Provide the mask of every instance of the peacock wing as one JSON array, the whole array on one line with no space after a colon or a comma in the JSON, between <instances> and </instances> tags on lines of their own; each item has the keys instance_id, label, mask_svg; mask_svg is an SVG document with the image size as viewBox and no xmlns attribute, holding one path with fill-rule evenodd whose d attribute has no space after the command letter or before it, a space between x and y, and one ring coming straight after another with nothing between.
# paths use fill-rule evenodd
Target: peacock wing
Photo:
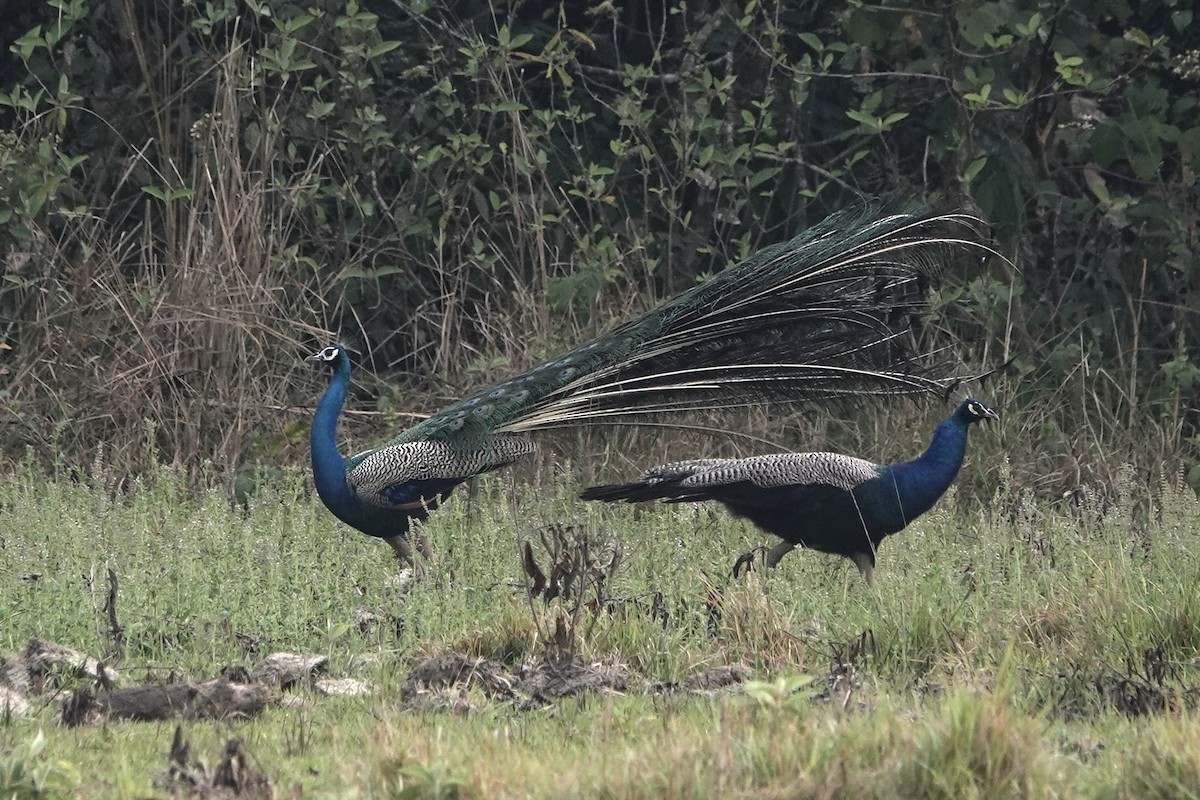
<instances>
[{"instance_id":1,"label":"peacock wing","mask_svg":"<svg viewBox=\"0 0 1200 800\"><path fill-rule=\"evenodd\" d=\"M781 528L793 525L795 520L832 517L853 506L853 499L850 491L838 486L820 483L795 484L766 488L745 480L726 483L701 489L680 490L679 495L666 501L672 503L712 500L722 503L738 516L745 517L772 532L778 533Z\"/></svg>"},{"instance_id":2,"label":"peacock wing","mask_svg":"<svg viewBox=\"0 0 1200 800\"><path fill-rule=\"evenodd\" d=\"M885 467L864 459L831 452L804 452L771 454L747 458L716 465L685 480L684 484L696 484L744 481L763 489L770 490L783 487L830 486L848 492L880 475Z\"/></svg>"},{"instance_id":3,"label":"peacock wing","mask_svg":"<svg viewBox=\"0 0 1200 800\"><path fill-rule=\"evenodd\" d=\"M659 492L677 502L710 499L776 508L806 496L819 497L832 492L846 496L856 487L879 476L882 467L866 460L834 453L810 452L773 454L741 459L713 459L674 463L648 470L639 481L649 486L660 482Z\"/></svg>"},{"instance_id":4,"label":"peacock wing","mask_svg":"<svg viewBox=\"0 0 1200 800\"><path fill-rule=\"evenodd\" d=\"M631 503L659 499L670 499L678 496L680 484L683 480L695 474L725 462L725 459L695 459L668 463L648 469L632 482L592 486L581 492L580 499L610 502L622 501Z\"/></svg>"},{"instance_id":5,"label":"peacock wing","mask_svg":"<svg viewBox=\"0 0 1200 800\"><path fill-rule=\"evenodd\" d=\"M427 501L445 494L456 485L478 474L505 466L534 451L537 447L528 438L516 436L497 436L487 440L484 446L467 450L439 441L422 441L391 444L360 454L348 462L347 482L361 500L376 507L403 508L423 500Z\"/></svg>"},{"instance_id":6,"label":"peacock wing","mask_svg":"<svg viewBox=\"0 0 1200 800\"><path fill-rule=\"evenodd\" d=\"M676 482L707 471L732 461L732 459L707 458L705 459L695 459L672 462L648 469L639 476L638 481L644 483Z\"/></svg>"}]
</instances>

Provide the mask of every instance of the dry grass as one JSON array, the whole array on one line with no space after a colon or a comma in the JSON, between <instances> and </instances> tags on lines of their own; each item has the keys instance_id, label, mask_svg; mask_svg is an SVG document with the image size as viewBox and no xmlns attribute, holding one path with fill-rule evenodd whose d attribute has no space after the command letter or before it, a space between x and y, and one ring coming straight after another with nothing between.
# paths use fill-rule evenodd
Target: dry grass
<instances>
[{"instance_id":1,"label":"dry grass","mask_svg":"<svg viewBox=\"0 0 1200 800\"><path fill-rule=\"evenodd\" d=\"M65 235L46 252L44 280L20 302L21 342L6 361L13 380L4 404L23 426L19 436L49 465L85 470L98 453L127 466L127 477L144 472L156 457L187 468L197 480L208 461L223 472L243 461L248 452L273 459L284 455L292 430L279 422L296 395L301 354L324 335L310 323L322 316L319 299L294 280L301 267L289 242L293 235L291 188L315 178L301 174L280 183L261 151L246 153L239 140L245 128L269 117L272 109L248 105L236 87L239 58L232 54L215 67L213 108L188 128L171 131L137 154L138 171L154 173L157 197L145 194L139 225L112 226L116 207L73 218ZM178 174L169 165L190 164L190 172ZM275 145L264 137L265 151Z\"/></svg>"}]
</instances>

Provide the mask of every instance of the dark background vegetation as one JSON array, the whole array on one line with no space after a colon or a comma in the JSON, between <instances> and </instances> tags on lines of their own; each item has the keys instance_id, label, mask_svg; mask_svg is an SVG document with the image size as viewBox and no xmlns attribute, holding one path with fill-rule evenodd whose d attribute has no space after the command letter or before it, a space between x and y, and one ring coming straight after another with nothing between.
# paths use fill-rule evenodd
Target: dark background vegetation
<instances>
[{"instance_id":1,"label":"dark background vegetation","mask_svg":"<svg viewBox=\"0 0 1200 800\"><path fill-rule=\"evenodd\" d=\"M356 409L375 408L371 428L395 426L477 384L523 368L862 197L917 197L963 205L993 223L997 245L1015 264L966 265L950 277L931 322L965 365L987 368L1013 357L1011 370L977 390L1005 410L1002 432L976 445L985 471L1003 470L1002 449L1018 484L1052 495L1110 484L1127 464L1144 486L1185 476L1198 485L1196 400L1200 369L1197 170L1200 166L1200 30L1189 2L1104 0L872 4L838 1L413 2L306 0L7 0L0 26L0 444L8 459L34 458L49 470L83 470L102 459L136 474L151 458L182 465L194 479L303 458L307 415L323 382L300 359L335 334L360 350ZM933 411L897 402L861 436L891 436L890 457L911 451Z\"/></svg>"}]
</instances>

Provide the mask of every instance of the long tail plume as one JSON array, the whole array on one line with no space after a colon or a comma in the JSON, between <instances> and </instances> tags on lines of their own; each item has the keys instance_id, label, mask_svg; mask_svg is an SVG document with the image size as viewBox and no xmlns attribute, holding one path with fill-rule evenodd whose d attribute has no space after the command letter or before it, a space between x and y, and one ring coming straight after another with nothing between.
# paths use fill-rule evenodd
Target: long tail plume
<instances>
[{"instance_id":1,"label":"long tail plume","mask_svg":"<svg viewBox=\"0 0 1200 800\"><path fill-rule=\"evenodd\" d=\"M635 422L646 415L672 411L736 407L774 400L795 401L867 394L942 393L952 379L936 353L919 353L912 325L927 310L930 293L947 266L957 259L998 255L988 246L982 221L961 213L887 213L838 214L793 240L766 249L638 318L560 357L460 401L401 435L403 439L513 432L598 423Z\"/></svg>"}]
</instances>

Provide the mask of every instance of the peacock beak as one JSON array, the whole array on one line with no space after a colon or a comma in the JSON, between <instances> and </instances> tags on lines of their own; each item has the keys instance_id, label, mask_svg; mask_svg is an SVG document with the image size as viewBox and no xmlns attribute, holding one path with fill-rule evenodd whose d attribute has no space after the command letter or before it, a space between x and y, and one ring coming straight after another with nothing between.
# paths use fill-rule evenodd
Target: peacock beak
<instances>
[{"instance_id":1,"label":"peacock beak","mask_svg":"<svg viewBox=\"0 0 1200 800\"><path fill-rule=\"evenodd\" d=\"M990 407L984 406L984 412L985 418L988 419L999 420L1000 417L997 411Z\"/></svg>"},{"instance_id":2,"label":"peacock beak","mask_svg":"<svg viewBox=\"0 0 1200 800\"><path fill-rule=\"evenodd\" d=\"M305 360L313 362L319 362L323 361L320 351L318 353L308 356Z\"/></svg>"}]
</instances>

